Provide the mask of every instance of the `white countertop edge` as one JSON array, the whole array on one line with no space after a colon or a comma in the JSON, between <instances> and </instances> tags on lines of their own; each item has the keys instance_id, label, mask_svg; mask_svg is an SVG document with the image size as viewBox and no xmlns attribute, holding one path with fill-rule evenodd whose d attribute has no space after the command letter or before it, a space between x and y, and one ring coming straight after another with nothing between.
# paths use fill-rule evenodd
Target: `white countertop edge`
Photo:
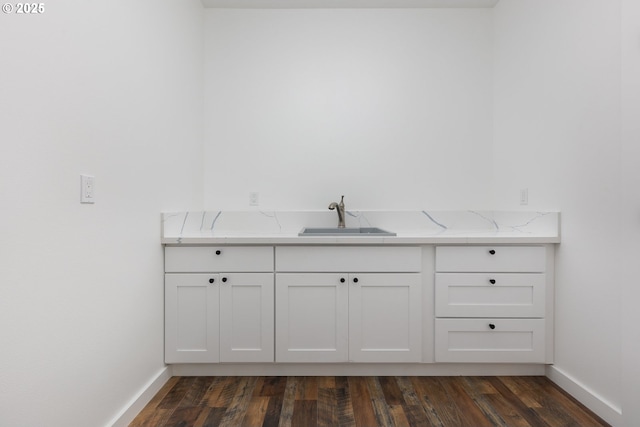
<instances>
[{"instance_id":1,"label":"white countertop edge","mask_svg":"<svg viewBox=\"0 0 640 427\"><path fill-rule=\"evenodd\" d=\"M299 236L298 233L306 223L325 224L335 219L326 212L201 211L193 212L162 213L161 243L167 245L322 245L422 245L445 244L535 244L560 243L560 212L460 211L388 211L382 212L350 211L348 219L361 225L373 223L382 228L397 232L396 236L335 235L331 236Z\"/></svg>"},{"instance_id":2,"label":"white countertop edge","mask_svg":"<svg viewBox=\"0 0 640 427\"><path fill-rule=\"evenodd\" d=\"M306 237L290 236L221 236L219 237L198 237L164 238L160 242L165 245L210 245L215 244L234 245L421 245L444 244L547 244L560 243L560 236L554 236L439 236L420 236L406 237L402 236L386 237Z\"/></svg>"}]
</instances>

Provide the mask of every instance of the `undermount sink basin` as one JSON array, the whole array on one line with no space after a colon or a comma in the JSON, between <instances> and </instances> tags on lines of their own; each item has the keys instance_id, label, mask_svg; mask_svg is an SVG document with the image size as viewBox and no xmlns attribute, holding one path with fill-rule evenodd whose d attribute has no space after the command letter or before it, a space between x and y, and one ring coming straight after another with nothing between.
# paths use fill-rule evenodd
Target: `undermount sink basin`
<instances>
[{"instance_id":1,"label":"undermount sink basin","mask_svg":"<svg viewBox=\"0 0 640 427\"><path fill-rule=\"evenodd\" d=\"M396 233L390 232L379 228L373 227L347 228L328 227L324 228L307 228L309 227L301 229L303 230L297 235L302 236L396 236Z\"/></svg>"}]
</instances>

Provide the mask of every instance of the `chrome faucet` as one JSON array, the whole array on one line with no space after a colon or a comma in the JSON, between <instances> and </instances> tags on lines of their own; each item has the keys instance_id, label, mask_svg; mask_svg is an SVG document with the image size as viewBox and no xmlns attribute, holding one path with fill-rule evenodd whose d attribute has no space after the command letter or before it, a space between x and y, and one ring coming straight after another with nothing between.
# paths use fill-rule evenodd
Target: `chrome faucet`
<instances>
[{"instance_id":1,"label":"chrome faucet","mask_svg":"<svg viewBox=\"0 0 640 427\"><path fill-rule=\"evenodd\" d=\"M328 209L332 210L336 209L337 210L338 218L338 228L345 228L345 206L343 201L344 197L342 194L340 203L332 202L328 207Z\"/></svg>"}]
</instances>

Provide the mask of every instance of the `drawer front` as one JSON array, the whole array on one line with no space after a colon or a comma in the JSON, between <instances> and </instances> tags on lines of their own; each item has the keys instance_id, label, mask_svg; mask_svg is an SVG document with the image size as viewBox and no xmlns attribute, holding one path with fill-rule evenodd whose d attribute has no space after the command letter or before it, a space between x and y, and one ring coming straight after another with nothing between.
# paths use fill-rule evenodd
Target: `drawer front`
<instances>
[{"instance_id":1,"label":"drawer front","mask_svg":"<svg viewBox=\"0 0 640 427\"><path fill-rule=\"evenodd\" d=\"M437 273L435 277L435 308L437 317L485 317L540 318L545 317L545 274L539 273L511 274L505 273Z\"/></svg>"},{"instance_id":2,"label":"drawer front","mask_svg":"<svg viewBox=\"0 0 640 427\"><path fill-rule=\"evenodd\" d=\"M436 319L435 356L436 362L468 362L491 363L545 363L545 319L497 319Z\"/></svg>"},{"instance_id":3,"label":"drawer front","mask_svg":"<svg viewBox=\"0 0 640 427\"><path fill-rule=\"evenodd\" d=\"M421 268L421 247L339 247L333 246L325 247L284 246L286 247L276 247L276 270L282 272L419 272Z\"/></svg>"},{"instance_id":4,"label":"drawer front","mask_svg":"<svg viewBox=\"0 0 640 427\"><path fill-rule=\"evenodd\" d=\"M165 272L266 272L273 271L274 259L274 247L263 247L203 246L201 247L165 247Z\"/></svg>"},{"instance_id":5,"label":"drawer front","mask_svg":"<svg viewBox=\"0 0 640 427\"><path fill-rule=\"evenodd\" d=\"M436 271L441 272L544 272L546 261L545 247L539 246L453 246L438 246L436 250Z\"/></svg>"}]
</instances>

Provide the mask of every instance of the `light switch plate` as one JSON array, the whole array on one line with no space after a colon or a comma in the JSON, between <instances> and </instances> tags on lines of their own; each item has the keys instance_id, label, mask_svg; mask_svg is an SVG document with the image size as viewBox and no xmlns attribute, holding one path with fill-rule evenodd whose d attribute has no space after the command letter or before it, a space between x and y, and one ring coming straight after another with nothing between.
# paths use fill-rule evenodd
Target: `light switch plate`
<instances>
[{"instance_id":1,"label":"light switch plate","mask_svg":"<svg viewBox=\"0 0 640 427\"><path fill-rule=\"evenodd\" d=\"M91 204L95 203L95 187L94 189L95 181L95 177L88 175L80 175L81 179L81 197L80 202L86 204Z\"/></svg>"}]
</instances>

